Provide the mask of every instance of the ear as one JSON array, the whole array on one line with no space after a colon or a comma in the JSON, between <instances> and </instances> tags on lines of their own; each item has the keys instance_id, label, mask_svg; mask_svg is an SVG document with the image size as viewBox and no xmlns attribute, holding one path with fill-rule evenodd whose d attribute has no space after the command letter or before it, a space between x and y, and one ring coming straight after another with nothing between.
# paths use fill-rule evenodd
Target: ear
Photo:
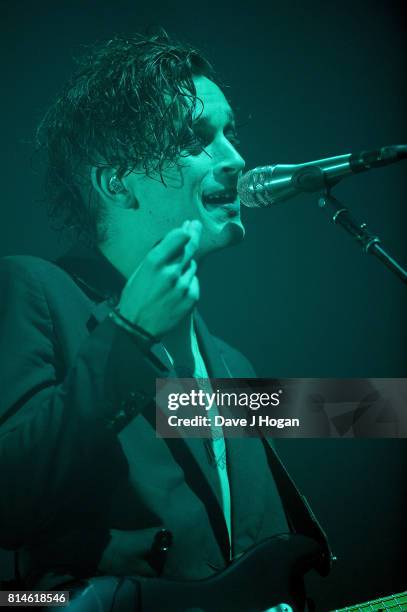
<instances>
[{"instance_id":1,"label":"ear","mask_svg":"<svg viewBox=\"0 0 407 612\"><path fill-rule=\"evenodd\" d=\"M119 172L112 168L104 167L91 167L91 180L93 187L105 203L122 208L138 208L138 204L137 200L132 192L126 188L121 179Z\"/></svg>"}]
</instances>

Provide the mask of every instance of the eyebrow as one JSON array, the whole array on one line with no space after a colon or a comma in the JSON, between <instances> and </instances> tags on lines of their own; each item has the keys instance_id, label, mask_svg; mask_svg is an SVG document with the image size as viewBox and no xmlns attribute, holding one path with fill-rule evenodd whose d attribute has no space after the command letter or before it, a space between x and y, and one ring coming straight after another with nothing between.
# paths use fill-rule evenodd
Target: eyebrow
<instances>
[{"instance_id":1,"label":"eyebrow","mask_svg":"<svg viewBox=\"0 0 407 612\"><path fill-rule=\"evenodd\" d=\"M196 120L193 121L193 127L199 127L197 128L203 127L207 127L211 126L211 124L210 120L206 117L199 116ZM226 126L232 124L234 125L236 120L235 121L235 116L232 110L230 109L227 113L227 121Z\"/></svg>"}]
</instances>

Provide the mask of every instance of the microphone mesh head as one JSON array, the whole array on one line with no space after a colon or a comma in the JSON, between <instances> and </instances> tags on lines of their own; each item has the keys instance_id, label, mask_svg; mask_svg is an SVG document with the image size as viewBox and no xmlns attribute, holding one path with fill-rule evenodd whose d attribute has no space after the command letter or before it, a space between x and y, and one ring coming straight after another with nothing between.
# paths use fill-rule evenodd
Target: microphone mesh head
<instances>
[{"instance_id":1,"label":"microphone mesh head","mask_svg":"<svg viewBox=\"0 0 407 612\"><path fill-rule=\"evenodd\" d=\"M274 167L275 166L266 166L262 167L258 167L246 173L239 179L237 187L238 193L242 204L248 207L266 207L275 203L270 189L267 188L271 181L271 177Z\"/></svg>"}]
</instances>

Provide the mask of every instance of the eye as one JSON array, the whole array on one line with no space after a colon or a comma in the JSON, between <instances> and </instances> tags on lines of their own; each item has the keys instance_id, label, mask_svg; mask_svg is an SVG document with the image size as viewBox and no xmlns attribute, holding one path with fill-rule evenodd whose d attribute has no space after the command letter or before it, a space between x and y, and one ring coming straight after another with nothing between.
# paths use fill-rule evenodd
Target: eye
<instances>
[{"instance_id":1,"label":"eye","mask_svg":"<svg viewBox=\"0 0 407 612\"><path fill-rule=\"evenodd\" d=\"M201 130L197 130L195 131L189 130L184 139L181 145L182 150L185 154L190 155L199 155L212 141L212 135L208 133L205 133Z\"/></svg>"},{"instance_id":2,"label":"eye","mask_svg":"<svg viewBox=\"0 0 407 612\"><path fill-rule=\"evenodd\" d=\"M192 135L189 139L183 142L181 147L184 155L191 155L196 156L200 154L204 150L205 144L199 138L194 135Z\"/></svg>"},{"instance_id":3,"label":"eye","mask_svg":"<svg viewBox=\"0 0 407 612\"><path fill-rule=\"evenodd\" d=\"M225 136L234 147L240 145L240 141L237 135L237 132L234 128L232 129L225 130L224 134Z\"/></svg>"}]
</instances>

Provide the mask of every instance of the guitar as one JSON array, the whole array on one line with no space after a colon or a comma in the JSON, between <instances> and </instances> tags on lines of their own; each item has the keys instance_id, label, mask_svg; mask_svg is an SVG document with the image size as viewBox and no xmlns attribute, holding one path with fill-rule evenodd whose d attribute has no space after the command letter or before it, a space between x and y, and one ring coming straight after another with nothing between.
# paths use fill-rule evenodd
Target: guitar
<instances>
[{"instance_id":1,"label":"guitar","mask_svg":"<svg viewBox=\"0 0 407 612\"><path fill-rule=\"evenodd\" d=\"M383 612L387 611L396 612L407 611L407 591L386 597L373 600L352 606L334 610L331 612L376 612L380 611Z\"/></svg>"},{"instance_id":2,"label":"guitar","mask_svg":"<svg viewBox=\"0 0 407 612\"><path fill-rule=\"evenodd\" d=\"M255 545L222 571L211 577L202 580L188 581L154 578L136 577L141 586L142 612L261 612L276 606L278 610L303 611L305 604L305 595L302 576L321 559L321 549L319 544L311 538L297 534L280 534ZM119 596L112 599L112 592L119 579L112 577L102 576L89 579L84 588L73 590L67 612L94 612L94 610L110 610L114 612L135 609ZM110 600L104 596L110 589Z\"/></svg>"}]
</instances>

